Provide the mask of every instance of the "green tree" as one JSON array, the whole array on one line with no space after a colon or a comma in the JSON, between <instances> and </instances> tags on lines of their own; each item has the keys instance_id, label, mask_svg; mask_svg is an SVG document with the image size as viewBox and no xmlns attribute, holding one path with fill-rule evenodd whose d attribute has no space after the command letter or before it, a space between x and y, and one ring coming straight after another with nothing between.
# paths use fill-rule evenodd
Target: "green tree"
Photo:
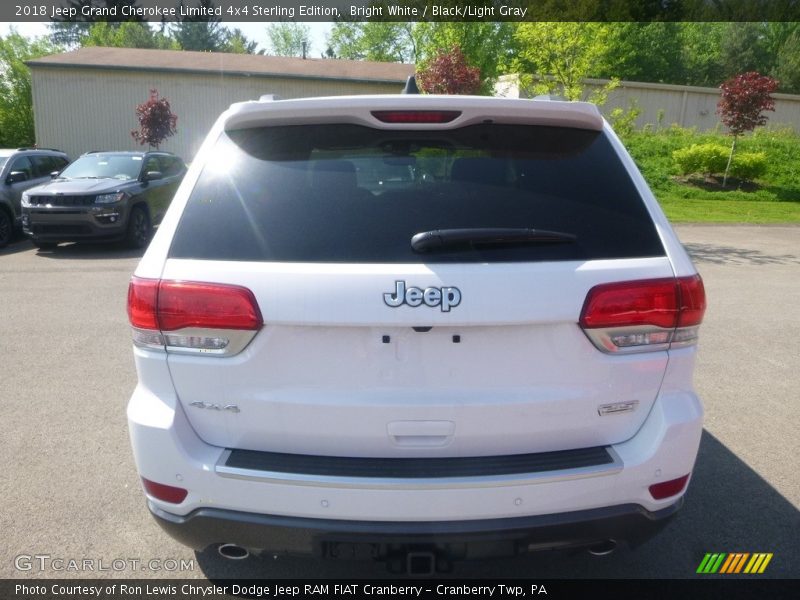
<instances>
[{"instance_id":1,"label":"green tree","mask_svg":"<svg viewBox=\"0 0 800 600\"><path fill-rule=\"evenodd\" d=\"M93 22L109 22L113 28L125 21L142 21L142 19L134 16L122 17L122 6L138 6L138 2L134 0L68 0L65 5L76 10L78 15L82 15L82 9L86 7L97 8L116 8L117 17L98 17L88 21L71 21L63 20L50 23L50 37L53 44L59 45L74 46L82 43L82 39L88 34Z\"/></svg>"},{"instance_id":2,"label":"green tree","mask_svg":"<svg viewBox=\"0 0 800 600\"><path fill-rule=\"evenodd\" d=\"M633 22L615 22L602 25L607 32L605 47L598 61L599 70L589 75L610 78L614 77L634 81L673 83L681 82L684 77L680 31L681 24L672 22L641 23Z\"/></svg>"},{"instance_id":3,"label":"green tree","mask_svg":"<svg viewBox=\"0 0 800 600\"><path fill-rule=\"evenodd\" d=\"M293 22L279 22L272 23L267 27L266 31L269 42L268 52L273 56L296 57L302 56L303 52L303 43L306 42L306 53L310 53L310 30L309 26L301 23Z\"/></svg>"},{"instance_id":4,"label":"green tree","mask_svg":"<svg viewBox=\"0 0 800 600\"><path fill-rule=\"evenodd\" d=\"M767 28L765 23L758 23L747 22L743 23L729 23L722 41L722 64L724 77L729 78L739 73L756 71L762 73L769 73L773 71L775 64L775 55L770 52L770 42Z\"/></svg>"},{"instance_id":5,"label":"green tree","mask_svg":"<svg viewBox=\"0 0 800 600\"><path fill-rule=\"evenodd\" d=\"M225 51L230 53L245 54L264 54L264 50L258 50L258 43L255 41L249 40L239 28L236 28L231 31L227 39Z\"/></svg>"},{"instance_id":6,"label":"green tree","mask_svg":"<svg viewBox=\"0 0 800 600\"><path fill-rule=\"evenodd\" d=\"M365 22L351 22L341 21L334 23L327 39L327 44L332 55L342 59L353 60L366 60L382 62L395 62L408 63L417 62L416 40L414 34L415 26L411 23L404 23L369 21Z\"/></svg>"},{"instance_id":7,"label":"green tree","mask_svg":"<svg viewBox=\"0 0 800 600\"><path fill-rule=\"evenodd\" d=\"M178 46L168 36L157 30L153 30L147 23L139 22L126 22L115 24L104 22L93 23L81 41L82 46L122 47L135 48L166 49L174 49Z\"/></svg>"},{"instance_id":8,"label":"green tree","mask_svg":"<svg viewBox=\"0 0 800 600\"><path fill-rule=\"evenodd\" d=\"M797 31L787 38L781 47L777 56L774 72L775 77L780 81L779 89L786 92L795 94L800 93L800 31Z\"/></svg>"},{"instance_id":9,"label":"green tree","mask_svg":"<svg viewBox=\"0 0 800 600\"><path fill-rule=\"evenodd\" d=\"M600 71L610 31L602 23L590 22L526 22L518 25L515 36L519 49L515 63L516 69L521 74L521 85L536 94L559 94L569 100L587 99L602 105L608 92L615 86L615 82L585 99L583 79Z\"/></svg>"},{"instance_id":10,"label":"green tree","mask_svg":"<svg viewBox=\"0 0 800 600\"><path fill-rule=\"evenodd\" d=\"M722 41L726 34L728 24L715 22L692 22L680 24L680 39L685 76L683 80L674 82L691 85L712 87L716 87L724 78L724 72L722 56Z\"/></svg>"},{"instance_id":11,"label":"green tree","mask_svg":"<svg viewBox=\"0 0 800 600\"><path fill-rule=\"evenodd\" d=\"M223 27L218 19L214 16L192 16L182 21L172 24L170 33L181 50L200 51L225 52L230 34L227 29ZM216 7L211 0L200 0L199 6L210 10ZM183 6L183 0L181 1L179 6Z\"/></svg>"},{"instance_id":12,"label":"green tree","mask_svg":"<svg viewBox=\"0 0 800 600\"><path fill-rule=\"evenodd\" d=\"M30 40L19 34L12 28L7 37L0 37L0 147L13 147L34 145L35 141L30 71L24 63L28 60L60 51L46 38Z\"/></svg>"}]
</instances>

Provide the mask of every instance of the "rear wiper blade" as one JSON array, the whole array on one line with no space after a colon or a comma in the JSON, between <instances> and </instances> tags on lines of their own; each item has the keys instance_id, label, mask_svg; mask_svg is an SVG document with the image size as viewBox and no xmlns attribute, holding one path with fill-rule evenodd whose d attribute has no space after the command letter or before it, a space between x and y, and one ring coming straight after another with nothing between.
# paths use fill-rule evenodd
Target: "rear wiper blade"
<instances>
[{"instance_id":1,"label":"rear wiper blade","mask_svg":"<svg viewBox=\"0 0 800 600\"><path fill-rule=\"evenodd\" d=\"M511 244L568 243L576 241L577 237L569 233L528 228L463 228L459 229L441 229L422 232L415 234L411 240L411 247L418 252L423 252L460 246L466 246L478 244L485 245Z\"/></svg>"}]
</instances>

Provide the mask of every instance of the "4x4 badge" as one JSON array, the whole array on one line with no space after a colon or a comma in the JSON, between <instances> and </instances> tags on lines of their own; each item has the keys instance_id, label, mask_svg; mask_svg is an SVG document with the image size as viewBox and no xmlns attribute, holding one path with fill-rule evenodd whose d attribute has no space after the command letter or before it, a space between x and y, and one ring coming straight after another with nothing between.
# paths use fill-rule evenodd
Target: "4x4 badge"
<instances>
[{"instance_id":1,"label":"4x4 badge","mask_svg":"<svg viewBox=\"0 0 800 600\"><path fill-rule=\"evenodd\" d=\"M442 312L448 312L454 307L458 306L461 301L461 291L456 287L444 287L440 288L430 287L423 289L416 287L407 287L406 281L395 281L396 286L395 291L382 294L384 302L389 307L398 307L405 304L411 307L417 307L424 304L430 307L440 306Z\"/></svg>"}]
</instances>

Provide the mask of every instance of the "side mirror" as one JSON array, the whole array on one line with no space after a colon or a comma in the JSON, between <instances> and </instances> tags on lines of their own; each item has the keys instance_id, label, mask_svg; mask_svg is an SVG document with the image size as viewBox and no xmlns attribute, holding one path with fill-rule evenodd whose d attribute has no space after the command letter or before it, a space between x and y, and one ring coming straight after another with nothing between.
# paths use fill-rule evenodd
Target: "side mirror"
<instances>
[{"instance_id":1,"label":"side mirror","mask_svg":"<svg viewBox=\"0 0 800 600\"><path fill-rule=\"evenodd\" d=\"M54 179L55 178L59 176L60 171L55 170L57 171L53 171L50 173L50 177Z\"/></svg>"},{"instance_id":2,"label":"side mirror","mask_svg":"<svg viewBox=\"0 0 800 600\"><path fill-rule=\"evenodd\" d=\"M6 184L12 184L26 181L28 180L28 176L25 172L21 171L12 171L8 176L6 180Z\"/></svg>"},{"instance_id":3,"label":"side mirror","mask_svg":"<svg viewBox=\"0 0 800 600\"><path fill-rule=\"evenodd\" d=\"M158 171L147 171L143 179L144 182L159 180L163 178L162 172Z\"/></svg>"}]
</instances>

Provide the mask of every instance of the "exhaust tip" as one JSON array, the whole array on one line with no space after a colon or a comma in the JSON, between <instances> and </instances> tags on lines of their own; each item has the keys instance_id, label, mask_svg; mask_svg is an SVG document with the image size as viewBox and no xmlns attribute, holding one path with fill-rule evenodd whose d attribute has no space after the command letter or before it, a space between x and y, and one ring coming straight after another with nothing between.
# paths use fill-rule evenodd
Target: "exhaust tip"
<instances>
[{"instance_id":1,"label":"exhaust tip","mask_svg":"<svg viewBox=\"0 0 800 600\"><path fill-rule=\"evenodd\" d=\"M603 556L608 555L612 553L616 550L617 546L617 542L613 539L609 539L589 547L588 550L589 553L594 556Z\"/></svg>"},{"instance_id":2,"label":"exhaust tip","mask_svg":"<svg viewBox=\"0 0 800 600\"><path fill-rule=\"evenodd\" d=\"M223 557L230 560L243 560L249 557L249 552L247 549L235 544L227 543L219 546L218 549L218 553Z\"/></svg>"}]
</instances>

